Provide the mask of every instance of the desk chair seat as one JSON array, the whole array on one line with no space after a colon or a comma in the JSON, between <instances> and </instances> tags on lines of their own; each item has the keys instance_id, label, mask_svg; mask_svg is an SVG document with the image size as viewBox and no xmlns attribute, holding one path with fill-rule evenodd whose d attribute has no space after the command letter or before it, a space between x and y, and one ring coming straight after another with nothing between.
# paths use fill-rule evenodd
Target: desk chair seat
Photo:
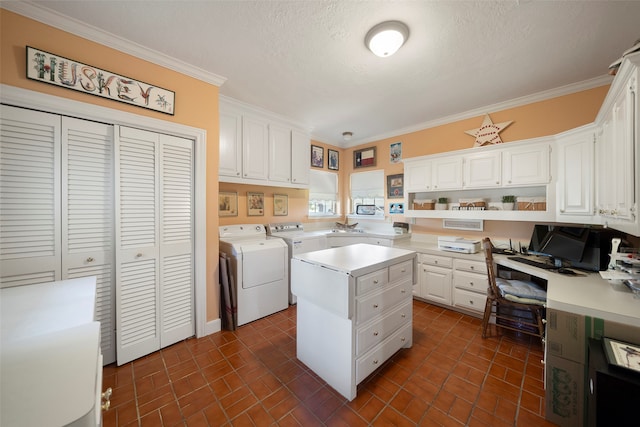
<instances>
[{"instance_id":1,"label":"desk chair seat","mask_svg":"<svg viewBox=\"0 0 640 427\"><path fill-rule=\"evenodd\" d=\"M517 280L508 280L496 277L496 272L492 250L493 246L489 238L483 238L482 243L486 263L489 285L482 325L482 337L486 339L488 326L492 315L496 320L496 326L502 328L538 337L543 341L544 335L544 329L543 320L545 316L546 292L533 282Z\"/></svg>"}]
</instances>

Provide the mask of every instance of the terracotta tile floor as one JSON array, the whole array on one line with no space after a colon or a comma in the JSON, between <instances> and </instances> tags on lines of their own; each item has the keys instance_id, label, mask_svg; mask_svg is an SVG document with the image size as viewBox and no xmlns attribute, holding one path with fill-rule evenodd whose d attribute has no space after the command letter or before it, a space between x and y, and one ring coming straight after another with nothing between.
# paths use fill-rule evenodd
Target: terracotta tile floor
<instances>
[{"instance_id":1,"label":"terracotta tile floor","mask_svg":"<svg viewBox=\"0 0 640 427\"><path fill-rule=\"evenodd\" d=\"M122 366L110 365L104 368L104 387L112 387L111 409L104 413L104 426L368 426L553 426L544 419L542 350L539 340L506 334L482 340L479 319L414 300L414 343L412 349L402 349L377 371L359 385L357 398L350 403L296 359L296 306L238 328L235 332L224 331L199 339L189 339Z\"/></svg>"}]
</instances>

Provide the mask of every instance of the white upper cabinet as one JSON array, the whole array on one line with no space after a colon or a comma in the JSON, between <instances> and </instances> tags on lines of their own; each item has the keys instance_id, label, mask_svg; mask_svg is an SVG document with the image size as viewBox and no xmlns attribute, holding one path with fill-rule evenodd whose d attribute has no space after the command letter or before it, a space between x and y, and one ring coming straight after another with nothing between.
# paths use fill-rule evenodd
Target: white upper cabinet
<instances>
[{"instance_id":1,"label":"white upper cabinet","mask_svg":"<svg viewBox=\"0 0 640 427\"><path fill-rule=\"evenodd\" d=\"M294 129L291 133L291 182L295 185L309 185L310 179L310 139L308 135L300 131Z\"/></svg>"},{"instance_id":2,"label":"white upper cabinet","mask_svg":"<svg viewBox=\"0 0 640 427\"><path fill-rule=\"evenodd\" d=\"M432 160L433 178L432 184L435 191L458 189L462 189L462 156L446 156L448 157L437 158Z\"/></svg>"},{"instance_id":3,"label":"white upper cabinet","mask_svg":"<svg viewBox=\"0 0 640 427\"><path fill-rule=\"evenodd\" d=\"M596 129L592 124L576 132L566 133L557 137L557 149L558 153L557 168L557 216L567 222L593 222L586 217L593 216L595 212L594 197L594 158Z\"/></svg>"},{"instance_id":4,"label":"white upper cabinet","mask_svg":"<svg viewBox=\"0 0 640 427\"><path fill-rule=\"evenodd\" d=\"M405 193L412 192L420 192L431 191L431 173L432 175L431 161L422 159L417 160L408 159L404 161L404 164Z\"/></svg>"},{"instance_id":5,"label":"white upper cabinet","mask_svg":"<svg viewBox=\"0 0 640 427\"><path fill-rule=\"evenodd\" d=\"M292 154L292 148L291 129L274 124L269 124L269 180L279 182L289 183L291 180L291 174L292 166L291 162Z\"/></svg>"},{"instance_id":6,"label":"white upper cabinet","mask_svg":"<svg viewBox=\"0 0 640 427\"><path fill-rule=\"evenodd\" d=\"M220 112L220 140L219 145L220 149L219 160L219 174L226 176L236 177L240 178L242 173L242 143L241 139L242 133L242 117L240 113L232 112Z\"/></svg>"},{"instance_id":7,"label":"white upper cabinet","mask_svg":"<svg viewBox=\"0 0 640 427\"><path fill-rule=\"evenodd\" d=\"M640 53L626 56L613 82L596 120L597 124L601 127L596 148L598 154L596 164L598 186L597 190L597 209L603 223L610 227L636 236L640 235L640 224L638 220L637 207L640 191L637 179L640 162L640 153L638 141L638 128L640 109L637 92L638 70L640 63Z\"/></svg>"},{"instance_id":8,"label":"white upper cabinet","mask_svg":"<svg viewBox=\"0 0 640 427\"><path fill-rule=\"evenodd\" d=\"M538 185L545 184L550 182L549 166L550 164L550 146L547 142L540 144L528 144L511 147L506 146L502 154L502 182L503 186L515 186Z\"/></svg>"},{"instance_id":9,"label":"white upper cabinet","mask_svg":"<svg viewBox=\"0 0 640 427\"><path fill-rule=\"evenodd\" d=\"M269 134L268 122L260 118L247 115L244 115L243 119L242 134L243 164L243 178L248 179L252 179L267 180L268 176L269 156L268 148L269 144L268 136Z\"/></svg>"},{"instance_id":10,"label":"white upper cabinet","mask_svg":"<svg viewBox=\"0 0 640 427\"><path fill-rule=\"evenodd\" d=\"M275 118L267 112L261 111L226 98L221 98L220 106L220 149L219 178L220 182L244 183L258 185L303 188L308 188L309 182L310 154L310 139L308 135L290 124L284 119Z\"/></svg>"},{"instance_id":11,"label":"white upper cabinet","mask_svg":"<svg viewBox=\"0 0 640 427\"><path fill-rule=\"evenodd\" d=\"M478 188L490 188L500 186L502 177L501 166L501 151L479 151L478 153L468 154L463 157L463 187L467 189Z\"/></svg>"}]
</instances>

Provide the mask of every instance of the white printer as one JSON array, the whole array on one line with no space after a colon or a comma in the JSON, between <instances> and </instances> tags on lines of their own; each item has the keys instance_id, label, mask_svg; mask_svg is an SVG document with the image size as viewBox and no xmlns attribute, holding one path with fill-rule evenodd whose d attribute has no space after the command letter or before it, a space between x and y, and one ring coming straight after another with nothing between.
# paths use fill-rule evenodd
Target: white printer
<instances>
[{"instance_id":1,"label":"white printer","mask_svg":"<svg viewBox=\"0 0 640 427\"><path fill-rule=\"evenodd\" d=\"M476 253L480 251L480 240L471 240L465 239L461 237L449 236L438 236L438 249L446 251L456 252L463 253Z\"/></svg>"}]
</instances>

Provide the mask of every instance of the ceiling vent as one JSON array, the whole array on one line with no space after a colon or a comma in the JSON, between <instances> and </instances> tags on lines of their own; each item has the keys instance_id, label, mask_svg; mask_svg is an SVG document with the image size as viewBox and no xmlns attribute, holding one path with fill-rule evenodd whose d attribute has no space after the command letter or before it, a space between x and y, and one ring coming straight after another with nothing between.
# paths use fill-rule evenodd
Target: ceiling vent
<instances>
[{"instance_id":1,"label":"ceiling vent","mask_svg":"<svg viewBox=\"0 0 640 427\"><path fill-rule=\"evenodd\" d=\"M448 229L452 229L472 231L483 231L483 220L454 219L443 219L443 228Z\"/></svg>"}]
</instances>

